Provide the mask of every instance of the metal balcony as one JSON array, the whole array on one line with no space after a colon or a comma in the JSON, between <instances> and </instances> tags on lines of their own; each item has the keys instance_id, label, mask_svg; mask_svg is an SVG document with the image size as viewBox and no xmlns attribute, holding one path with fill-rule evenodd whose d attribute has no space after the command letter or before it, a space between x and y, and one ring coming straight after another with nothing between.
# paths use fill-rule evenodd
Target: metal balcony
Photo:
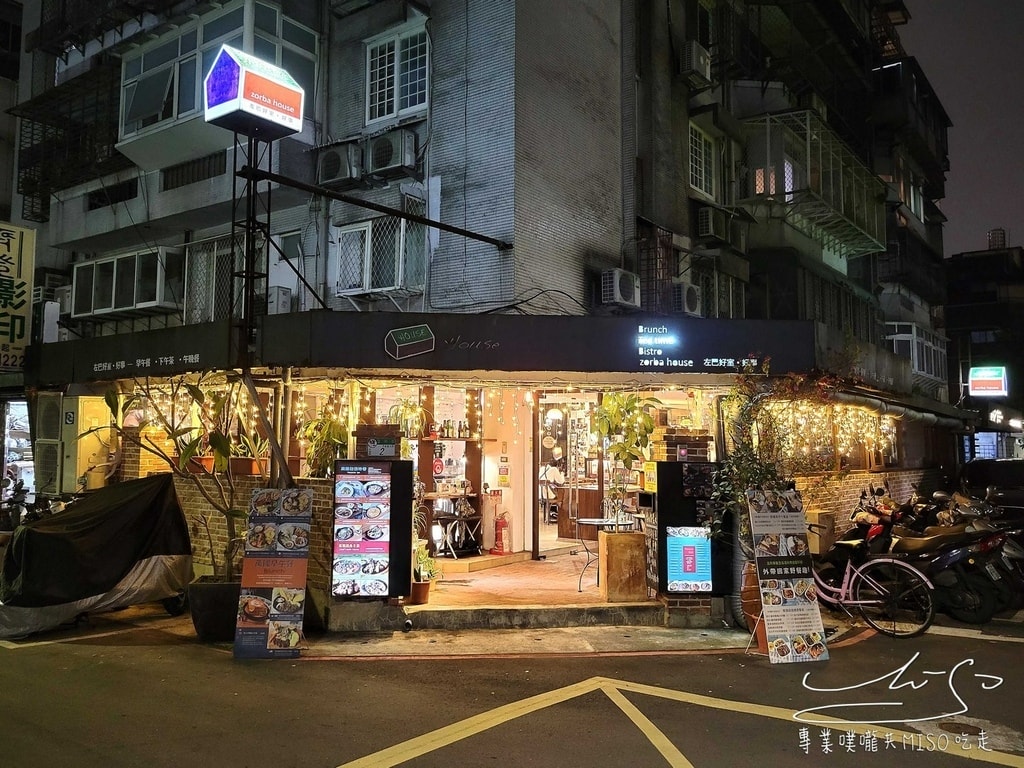
<instances>
[{"instance_id":1,"label":"metal balcony","mask_svg":"<svg viewBox=\"0 0 1024 768\"><path fill-rule=\"evenodd\" d=\"M798 231L846 258L882 251L885 237L885 185L836 134L829 129L812 110L801 110L757 116L743 122L745 142L737 203L747 208L759 220L783 219Z\"/></svg>"}]
</instances>

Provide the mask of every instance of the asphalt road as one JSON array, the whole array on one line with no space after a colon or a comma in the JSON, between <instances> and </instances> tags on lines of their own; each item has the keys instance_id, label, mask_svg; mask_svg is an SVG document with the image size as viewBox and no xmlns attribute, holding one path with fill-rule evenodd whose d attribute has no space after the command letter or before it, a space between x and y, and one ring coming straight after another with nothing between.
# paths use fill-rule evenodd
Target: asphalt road
<instances>
[{"instance_id":1,"label":"asphalt road","mask_svg":"<svg viewBox=\"0 0 1024 768\"><path fill-rule=\"evenodd\" d=\"M971 757L1001 765L1024 766L1024 709L1020 708L1022 631L1020 624L992 624L983 631L946 625L912 640L893 640L868 633L851 633L832 645L828 662L776 665L741 648L502 656L499 642L491 656L457 657L305 656L297 660L236 662L227 646L200 645L182 623L154 612L0 645L0 766L114 768L122 766L314 767L357 766L556 766L563 768L618 766L857 766L954 766Z\"/></svg>"}]
</instances>

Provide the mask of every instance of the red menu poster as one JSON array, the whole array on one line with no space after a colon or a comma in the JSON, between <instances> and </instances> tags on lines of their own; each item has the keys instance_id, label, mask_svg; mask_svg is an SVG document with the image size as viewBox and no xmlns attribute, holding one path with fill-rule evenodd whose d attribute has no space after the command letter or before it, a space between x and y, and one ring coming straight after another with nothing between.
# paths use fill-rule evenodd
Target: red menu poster
<instances>
[{"instance_id":1,"label":"red menu poster","mask_svg":"<svg viewBox=\"0 0 1024 768\"><path fill-rule=\"evenodd\" d=\"M302 626L313 499L313 489L294 488L290 489L257 489L252 494L245 533L245 550L234 649L235 658L293 658L298 656L303 642Z\"/></svg>"}]
</instances>

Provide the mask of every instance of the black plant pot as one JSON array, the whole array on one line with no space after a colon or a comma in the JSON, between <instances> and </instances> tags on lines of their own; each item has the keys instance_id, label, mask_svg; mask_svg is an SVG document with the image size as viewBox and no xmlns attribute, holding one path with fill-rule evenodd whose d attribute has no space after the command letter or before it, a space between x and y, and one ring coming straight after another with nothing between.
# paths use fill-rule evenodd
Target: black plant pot
<instances>
[{"instance_id":1,"label":"black plant pot","mask_svg":"<svg viewBox=\"0 0 1024 768\"><path fill-rule=\"evenodd\" d=\"M208 580L204 577L191 583L188 588L188 603L193 624L199 639L205 642L232 642L235 636L241 587L240 582L226 582L214 580Z\"/></svg>"}]
</instances>

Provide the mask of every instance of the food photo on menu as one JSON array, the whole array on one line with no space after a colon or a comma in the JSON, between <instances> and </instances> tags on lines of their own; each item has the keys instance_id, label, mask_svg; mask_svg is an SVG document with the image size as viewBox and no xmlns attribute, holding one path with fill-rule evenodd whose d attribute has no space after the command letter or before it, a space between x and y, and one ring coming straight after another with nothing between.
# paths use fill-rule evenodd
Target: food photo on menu
<instances>
[{"instance_id":1,"label":"food photo on menu","mask_svg":"<svg viewBox=\"0 0 1024 768\"><path fill-rule=\"evenodd\" d=\"M280 506L280 511L283 516L296 516L301 517L311 515L312 509L312 493L306 489L294 488L281 491Z\"/></svg>"},{"instance_id":2,"label":"food photo on menu","mask_svg":"<svg viewBox=\"0 0 1024 768\"><path fill-rule=\"evenodd\" d=\"M301 615L304 607L305 593L305 589L301 588L294 588L274 587L270 600L271 615Z\"/></svg>"},{"instance_id":3,"label":"food photo on menu","mask_svg":"<svg viewBox=\"0 0 1024 768\"><path fill-rule=\"evenodd\" d=\"M243 626L265 626L270 616L272 603L271 590L267 589L256 589L246 588L241 590L238 611L238 625Z\"/></svg>"},{"instance_id":4,"label":"food photo on menu","mask_svg":"<svg viewBox=\"0 0 1024 768\"><path fill-rule=\"evenodd\" d=\"M284 550L303 551L308 550L310 534L310 526L307 524L291 523L283 523L278 526L276 537L278 551Z\"/></svg>"},{"instance_id":5,"label":"food photo on menu","mask_svg":"<svg viewBox=\"0 0 1024 768\"><path fill-rule=\"evenodd\" d=\"M303 644L302 621L270 621L268 629L267 648L280 650L300 648Z\"/></svg>"},{"instance_id":6,"label":"food photo on menu","mask_svg":"<svg viewBox=\"0 0 1024 768\"><path fill-rule=\"evenodd\" d=\"M273 523L252 521L248 523L245 541L245 552L254 552L269 551L273 550L277 537L277 525Z\"/></svg>"},{"instance_id":7,"label":"food photo on menu","mask_svg":"<svg viewBox=\"0 0 1024 768\"><path fill-rule=\"evenodd\" d=\"M250 503L250 512L258 516L271 516L279 513L282 493L279 489L260 489L253 492Z\"/></svg>"}]
</instances>

